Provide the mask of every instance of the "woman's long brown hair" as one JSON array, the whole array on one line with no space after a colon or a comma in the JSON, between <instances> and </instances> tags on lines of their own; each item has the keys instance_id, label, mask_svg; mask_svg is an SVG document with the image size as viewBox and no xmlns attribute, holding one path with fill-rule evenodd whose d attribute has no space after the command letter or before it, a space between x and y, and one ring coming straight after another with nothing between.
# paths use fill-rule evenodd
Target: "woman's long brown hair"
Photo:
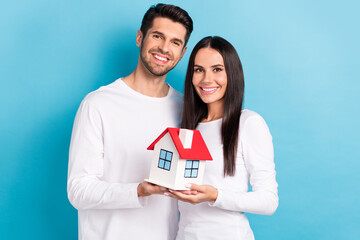
<instances>
[{"instance_id":1,"label":"woman's long brown hair","mask_svg":"<svg viewBox=\"0 0 360 240\"><path fill-rule=\"evenodd\" d=\"M180 127L190 129L195 129L200 121L207 117L208 113L207 104L202 101L196 92L192 83L192 79L193 77L195 56L200 49L209 47L218 51L221 55L224 61L225 69L227 76L227 89L226 89L222 122L221 130L221 134L223 146L224 164L224 175L232 176L235 174L237 149L240 124L240 119L243 101L244 91L244 77L242 65L238 55L234 47L226 40L217 36L212 37L208 36L199 41L194 48L190 57L186 75L184 90L184 105L182 123Z\"/></svg>"}]
</instances>

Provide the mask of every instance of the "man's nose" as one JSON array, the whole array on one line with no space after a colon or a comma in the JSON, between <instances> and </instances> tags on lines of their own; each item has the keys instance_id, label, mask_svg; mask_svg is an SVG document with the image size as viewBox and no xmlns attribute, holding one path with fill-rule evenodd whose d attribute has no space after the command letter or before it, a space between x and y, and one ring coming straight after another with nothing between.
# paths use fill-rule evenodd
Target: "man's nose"
<instances>
[{"instance_id":1,"label":"man's nose","mask_svg":"<svg viewBox=\"0 0 360 240\"><path fill-rule=\"evenodd\" d=\"M165 40L163 41L162 41L160 45L159 44L159 48L164 52L162 53L168 53L169 49L169 46L170 42Z\"/></svg>"}]
</instances>

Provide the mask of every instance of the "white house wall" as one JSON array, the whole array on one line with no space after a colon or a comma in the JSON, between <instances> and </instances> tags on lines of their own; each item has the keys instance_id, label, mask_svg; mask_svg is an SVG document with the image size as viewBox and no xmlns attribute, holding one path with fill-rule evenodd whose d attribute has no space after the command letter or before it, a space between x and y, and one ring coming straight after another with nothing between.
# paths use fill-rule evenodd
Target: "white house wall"
<instances>
[{"instance_id":1,"label":"white house wall","mask_svg":"<svg viewBox=\"0 0 360 240\"><path fill-rule=\"evenodd\" d=\"M151 169L149 179L149 181L157 184L162 186L174 189L175 179L175 175L177 171L177 165L179 157L179 155L173 142L169 133L166 133L156 144L154 150L153 157L151 165ZM167 151L171 151L173 154L170 169L170 171L165 170L158 167L159 158L161 149L163 149Z\"/></svg>"},{"instance_id":2,"label":"white house wall","mask_svg":"<svg viewBox=\"0 0 360 240\"><path fill-rule=\"evenodd\" d=\"M185 178L185 172L186 160L182 159L179 159L178 164L176 165L178 165L175 183L175 189L180 190L186 190L185 185L188 183L194 183L200 185L202 184L203 180L204 173L205 169L205 162L207 161L201 160L199 162L198 177L196 178Z\"/></svg>"}]
</instances>

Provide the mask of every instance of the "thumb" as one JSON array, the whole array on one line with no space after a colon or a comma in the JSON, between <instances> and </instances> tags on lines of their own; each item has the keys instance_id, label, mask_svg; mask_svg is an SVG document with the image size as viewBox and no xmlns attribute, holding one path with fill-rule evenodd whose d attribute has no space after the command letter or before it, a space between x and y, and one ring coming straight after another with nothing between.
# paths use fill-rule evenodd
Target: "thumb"
<instances>
[{"instance_id":1,"label":"thumb","mask_svg":"<svg viewBox=\"0 0 360 240\"><path fill-rule=\"evenodd\" d=\"M187 185L186 183L186 187L192 190L193 190L197 191L202 192L202 191L204 188L204 186L195 184L193 183L190 184L189 182Z\"/></svg>"}]
</instances>

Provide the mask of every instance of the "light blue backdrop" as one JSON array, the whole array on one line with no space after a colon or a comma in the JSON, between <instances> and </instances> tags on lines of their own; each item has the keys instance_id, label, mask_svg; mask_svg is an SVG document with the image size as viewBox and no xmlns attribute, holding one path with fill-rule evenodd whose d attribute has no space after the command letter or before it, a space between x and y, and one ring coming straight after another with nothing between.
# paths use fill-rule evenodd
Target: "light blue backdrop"
<instances>
[{"instance_id":1,"label":"light blue backdrop","mask_svg":"<svg viewBox=\"0 0 360 240\"><path fill-rule=\"evenodd\" d=\"M359 115L360 61L359 5L356 0L332 1L288 1L284 0L262 1L200 1L186 0L181 1L168 1L186 9L193 18L195 27L188 46L190 51L197 41L208 35L220 35L229 40L237 49L243 63L246 83L245 107L258 112L265 118L273 135L279 186L280 206L273 216L259 216L248 214L256 239L360 239L360 196L359 192L360 142ZM153 1L82 1L15 0L1 2L0 13L0 147L0 239L77 239L77 212L67 201L66 186L68 149L74 116L81 100L87 93L130 73L137 66L138 50L135 44L135 36L143 15ZM168 76L169 83L182 92L184 75L190 52L188 51L183 60Z\"/></svg>"}]
</instances>

